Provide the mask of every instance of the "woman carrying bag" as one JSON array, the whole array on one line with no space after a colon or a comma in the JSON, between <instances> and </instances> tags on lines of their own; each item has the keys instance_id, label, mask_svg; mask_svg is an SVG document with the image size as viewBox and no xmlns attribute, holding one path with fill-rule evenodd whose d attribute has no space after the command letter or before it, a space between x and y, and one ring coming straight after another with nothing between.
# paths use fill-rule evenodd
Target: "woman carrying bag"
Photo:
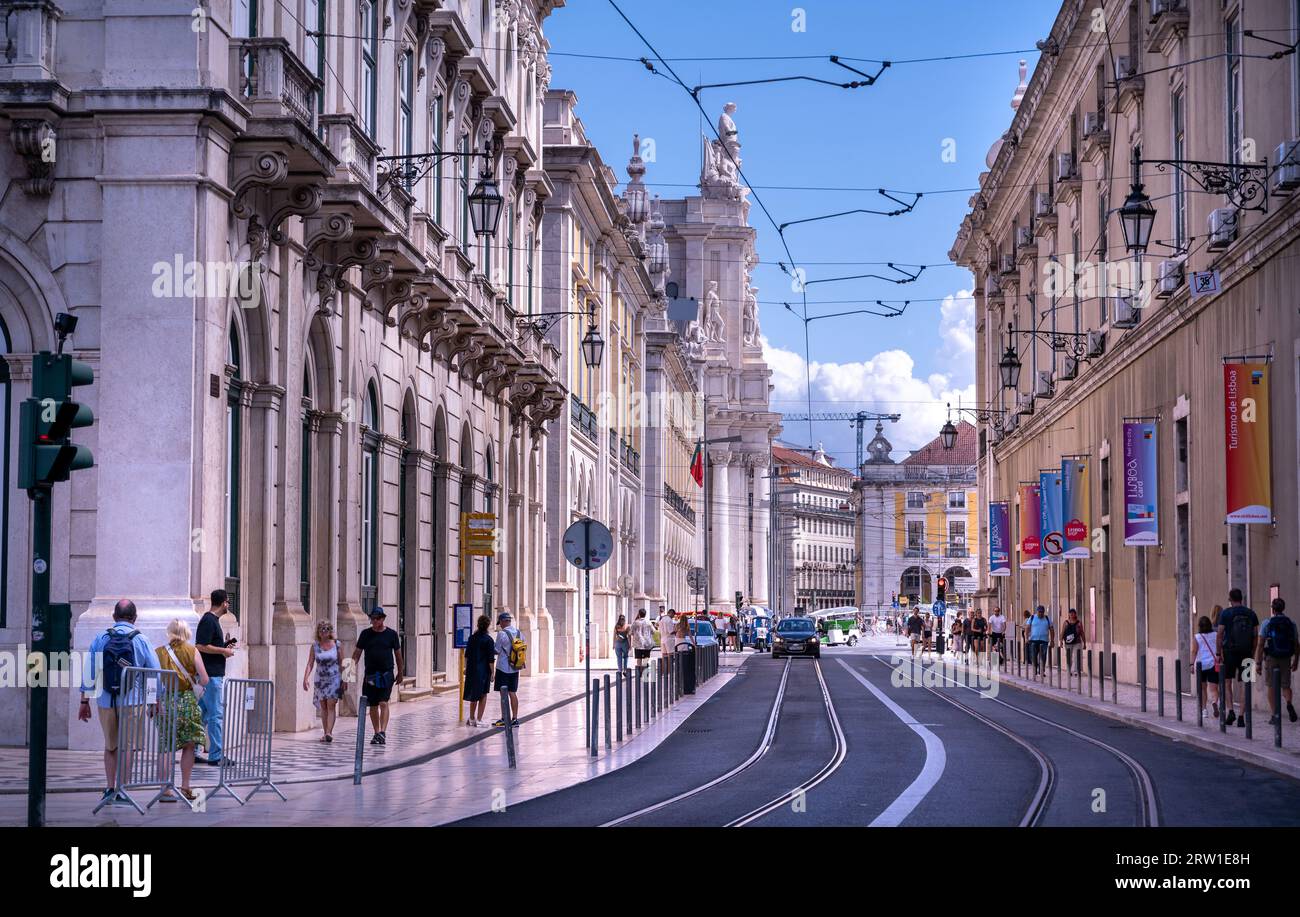
<instances>
[{"instance_id":1,"label":"woman carrying bag","mask_svg":"<svg viewBox=\"0 0 1300 917\"><path fill-rule=\"evenodd\" d=\"M1196 654L1195 662L1200 664L1200 673L1198 691L1199 702L1204 710L1206 700L1211 698L1213 719L1217 720L1220 714L1218 702L1221 661L1216 652L1216 635L1210 617L1202 616L1198 622L1198 632L1195 636Z\"/></svg>"},{"instance_id":2,"label":"woman carrying bag","mask_svg":"<svg viewBox=\"0 0 1300 917\"><path fill-rule=\"evenodd\" d=\"M165 757L180 749L182 778L180 792L188 801L194 801L197 797L190 787L196 746L206 744L206 736L198 701L209 681L201 656L196 651L189 626L182 619L173 619L167 627L168 644L155 650L160 668L177 673L177 691L169 708L158 720L160 730L167 730L175 719L174 746L170 749L160 749ZM162 801L176 802L176 797L170 792L162 797Z\"/></svg>"}]
</instances>

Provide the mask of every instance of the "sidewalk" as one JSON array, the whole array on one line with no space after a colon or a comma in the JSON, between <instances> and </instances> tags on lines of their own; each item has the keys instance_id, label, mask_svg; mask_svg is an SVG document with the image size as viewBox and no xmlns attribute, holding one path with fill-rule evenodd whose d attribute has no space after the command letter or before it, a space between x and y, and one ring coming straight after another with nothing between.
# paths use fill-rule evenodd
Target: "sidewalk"
<instances>
[{"instance_id":1,"label":"sidewalk","mask_svg":"<svg viewBox=\"0 0 1300 917\"><path fill-rule=\"evenodd\" d=\"M1062 660L1061 679L1069 688L1058 688L1054 668L1050 684L1045 680L1017 676L1013 659L999 675L999 682L1042 696L1200 748L1223 754L1300 780L1300 723L1289 723L1284 704L1282 711L1283 738L1281 749L1274 747L1275 727L1268 724L1267 704L1256 696L1252 740L1245 739L1246 729L1233 725L1221 734L1218 722L1207 713L1203 727L1197 727L1196 695L1185 693L1182 699L1183 721L1176 719L1176 696L1173 690L1173 672L1167 669L1163 717L1159 716L1159 693L1155 686L1156 672L1152 670L1147 690L1147 713L1141 712L1141 691L1140 686L1121 682L1114 702L1115 688L1108 671L1104 699L1099 697L1095 655L1090 698L1087 656L1084 652L1082 693L1076 680L1068 680ZM891 637L873 641L873 648L909 655L908 646L895 647ZM1190 678L1184 672L1184 693L1193 689L1194 673ZM949 652L944 658L951 664L955 657ZM974 666L958 666L974 674Z\"/></svg>"},{"instance_id":2,"label":"sidewalk","mask_svg":"<svg viewBox=\"0 0 1300 917\"><path fill-rule=\"evenodd\" d=\"M332 745L320 745L315 734L282 742L273 754L272 778L290 800L285 803L266 790L252 797L245 807L226 797L209 800L205 812L193 812L184 804L157 804L142 817L128 806L107 807L91 817L100 792L99 753L51 752L51 775L56 757L91 755L97 776L86 791L78 791L76 773L61 774L68 784L47 798L48 823L53 826L86 825L153 826L291 825L420 826L443 824L531 799L623 767L653 750L701 705L726 684L750 654L724 654L718 675L624 741L592 758L585 741L582 693L565 691L582 683L582 670L545 675L553 701L548 711L539 708L542 679L520 692L526 715L515 733L518 768L508 768L502 731L457 728L455 697L401 704L416 709L401 716L408 737L401 755L380 756L397 749L397 715L390 722L390 746L366 748L366 777L359 788L351 782L353 746L343 741L341 726ZM25 824L25 781L19 795L12 788L0 797L0 826ZM288 769L293 756L319 757L323 751L338 757L313 774L300 776ZM26 773L26 749L3 749L7 768L11 754L21 753L23 781ZM215 768L203 768L213 775L195 786L215 785ZM349 734L354 737L355 723L348 721ZM613 671L593 665L593 672Z\"/></svg>"},{"instance_id":3,"label":"sidewalk","mask_svg":"<svg viewBox=\"0 0 1300 917\"><path fill-rule=\"evenodd\" d=\"M386 746L369 746L371 730L367 719L364 771L367 775L437 756L486 738L494 730L471 728L459 722L459 699L455 692L404 703L392 703ZM277 732L273 739L272 778L279 786L353 776L357 719L347 716L336 721L333 743L322 743L318 718L316 728L301 732ZM582 697L585 680L582 669L563 669L521 681L520 702L525 721ZM104 782L101 751L48 750L48 793L102 790ZM0 747L0 796L27 793L28 750L24 747ZM195 764L192 786L216 787L219 769ZM593 660L593 673L613 672L614 660ZM487 711L491 721L500 717L499 698L491 697ZM98 729L97 722L79 723L76 728Z\"/></svg>"}]
</instances>

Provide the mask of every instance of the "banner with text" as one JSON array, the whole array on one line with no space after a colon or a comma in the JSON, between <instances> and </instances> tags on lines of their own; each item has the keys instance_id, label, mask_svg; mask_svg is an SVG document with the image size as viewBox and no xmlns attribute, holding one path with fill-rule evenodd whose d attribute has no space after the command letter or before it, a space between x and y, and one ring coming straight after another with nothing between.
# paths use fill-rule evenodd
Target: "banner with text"
<instances>
[{"instance_id":1,"label":"banner with text","mask_svg":"<svg viewBox=\"0 0 1300 917\"><path fill-rule=\"evenodd\" d=\"M1064 523L1065 549L1062 556L1068 559L1086 559L1091 557L1090 544L1090 490L1089 459L1080 457L1062 460L1061 475L1063 519Z\"/></svg>"},{"instance_id":2,"label":"banner with text","mask_svg":"<svg viewBox=\"0 0 1300 917\"><path fill-rule=\"evenodd\" d=\"M1019 565L1021 569L1038 569L1043 565L1040 556L1040 485L1036 484L1020 484L1019 489L1020 502L1019 511L1020 561Z\"/></svg>"},{"instance_id":3,"label":"banner with text","mask_svg":"<svg viewBox=\"0 0 1300 917\"><path fill-rule=\"evenodd\" d=\"M1043 562L1051 564L1064 563L1065 540L1062 513L1062 497L1061 474L1058 470L1040 471L1040 541L1041 549L1040 556Z\"/></svg>"},{"instance_id":4,"label":"banner with text","mask_svg":"<svg viewBox=\"0 0 1300 917\"><path fill-rule=\"evenodd\" d=\"M994 577L1011 576L1009 504L1005 501L989 503L989 576Z\"/></svg>"},{"instance_id":5,"label":"banner with text","mask_svg":"<svg viewBox=\"0 0 1300 917\"><path fill-rule=\"evenodd\" d=\"M1224 363L1225 442L1226 458L1225 466L1227 505L1226 522L1230 524L1272 523L1269 408L1269 365L1265 363Z\"/></svg>"},{"instance_id":6,"label":"banner with text","mask_svg":"<svg viewBox=\"0 0 1300 917\"><path fill-rule=\"evenodd\" d=\"M1157 424L1153 421L1124 422L1123 429L1124 492L1124 546L1153 546L1159 544L1158 506L1157 437Z\"/></svg>"}]
</instances>

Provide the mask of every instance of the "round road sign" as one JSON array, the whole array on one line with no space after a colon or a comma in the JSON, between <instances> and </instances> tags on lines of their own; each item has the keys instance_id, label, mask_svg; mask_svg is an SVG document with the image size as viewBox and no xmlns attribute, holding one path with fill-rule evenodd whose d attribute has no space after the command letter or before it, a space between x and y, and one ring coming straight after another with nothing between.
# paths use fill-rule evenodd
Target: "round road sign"
<instances>
[{"instance_id":1,"label":"round road sign","mask_svg":"<svg viewBox=\"0 0 1300 917\"><path fill-rule=\"evenodd\" d=\"M613 546L612 536L608 528L598 521L591 519L582 519L570 525L564 534L562 549L567 561L579 569L589 570L598 568L607 562L612 554Z\"/></svg>"},{"instance_id":2,"label":"round road sign","mask_svg":"<svg viewBox=\"0 0 1300 917\"><path fill-rule=\"evenodd\" d=\"M1048 555L1055 556L1060 555L1064 550L1064 541L1060 532L1050 532L1043 539L1043 548Z\"/></svg>"}]
</instances>

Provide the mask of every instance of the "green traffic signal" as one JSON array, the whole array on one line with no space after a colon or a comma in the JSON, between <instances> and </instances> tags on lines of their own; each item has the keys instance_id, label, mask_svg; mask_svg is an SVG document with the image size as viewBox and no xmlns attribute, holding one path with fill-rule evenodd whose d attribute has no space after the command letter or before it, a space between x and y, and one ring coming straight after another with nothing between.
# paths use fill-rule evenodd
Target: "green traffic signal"
<instances>
[{"instance_id":1,"label":"green traffic signal","mask_svg":"<svg viewBox=\"0 0 1300 917\"><path fill-rule=\"evenodd\" d=\"M68 441L72 430L93 425L94 417L89 407L69 399L74 387L93 383L93 370L89 365L68 356L43 351L34 356L32 396L20 405L20 441L18 486L23 489L68 480L71 472L94 466L93 456L89 448Z\"/></svg>"}]
</instances>

